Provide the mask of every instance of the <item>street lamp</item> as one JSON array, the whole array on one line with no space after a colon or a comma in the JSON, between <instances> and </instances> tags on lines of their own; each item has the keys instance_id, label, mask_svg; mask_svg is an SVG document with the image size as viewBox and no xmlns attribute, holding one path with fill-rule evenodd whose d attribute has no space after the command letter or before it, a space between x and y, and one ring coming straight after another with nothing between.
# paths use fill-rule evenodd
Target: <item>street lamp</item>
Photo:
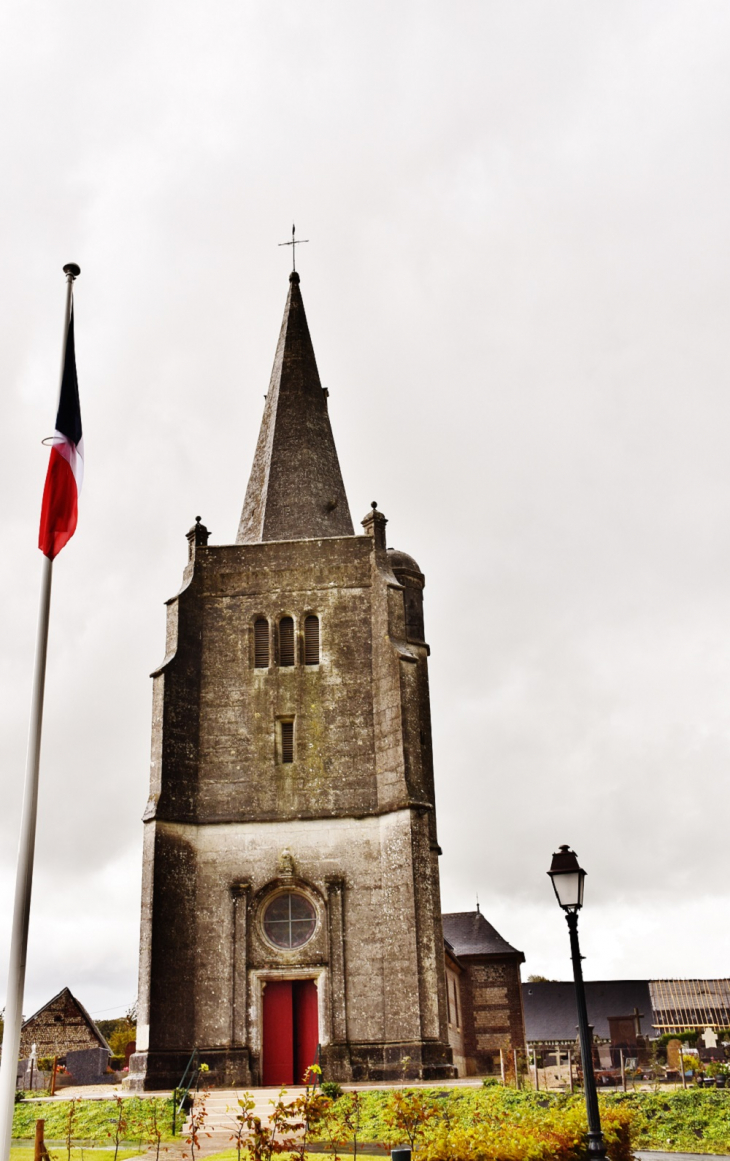
<instances>
[{"instance_id":1,"label":"street lamp","mask_svg":"<svg viewBox=\"0 0 730 1161\"><path fill-rule=\"evenodd\" d=\"M588 1125L588 1154L590 1158L606 1159L606 1149L601 1127L592 1055L592 1030L589 1026L578 936L578 914L583 904L583 894L586 872L580 867L576 854L567 845L563 845L553 856L549 873L558 902L565 912L569 929L578 1016L580 1044Z\"/></svg>"}]
</instances>

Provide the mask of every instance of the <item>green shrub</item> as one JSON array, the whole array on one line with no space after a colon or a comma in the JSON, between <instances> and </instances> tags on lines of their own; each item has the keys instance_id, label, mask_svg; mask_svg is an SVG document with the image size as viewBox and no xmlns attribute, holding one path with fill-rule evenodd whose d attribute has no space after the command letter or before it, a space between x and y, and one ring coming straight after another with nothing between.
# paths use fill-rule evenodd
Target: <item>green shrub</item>
<instances>
[{"instance_id":1,"label":"green shrub","mask_svg":"<svg viewBox=\"0 0 730 1161\"><path fill-rule=\"evenodd\" d=\"M342 1088L339 1083L325 1080L321 1082L320 1088L323 1095L332 1100L338 1100L342 1095Z\"/></svg>"}]
</instances>

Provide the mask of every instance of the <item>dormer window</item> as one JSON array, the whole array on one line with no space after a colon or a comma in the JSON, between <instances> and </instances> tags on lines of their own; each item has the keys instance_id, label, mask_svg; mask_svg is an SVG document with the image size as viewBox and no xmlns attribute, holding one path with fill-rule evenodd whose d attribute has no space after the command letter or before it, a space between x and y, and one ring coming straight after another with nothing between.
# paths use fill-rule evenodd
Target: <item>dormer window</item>
<instances>
[{"instance_id":1,"label":"dormer window","mask_svg":"<svg viewBox=\"0 0 730 1161\"><path fill-rule=\"evenodd\" d=\"M320 631L319 618L314 615L309 615L305 618L304 625L304 659L305 665L318 665L320 660Z\"/></svg>"},{"instance_id":2,"label":"dormer window","mask_svg":"<svg viewBox=\"0 0 730 1161\"><path fill-rule=\"evenodd\" d=\"M294 625L293 618L289 616L282 618L279 624L279 666L286 667L294 666L295 662L295 648Z\"/></svg>"}]
</instances>

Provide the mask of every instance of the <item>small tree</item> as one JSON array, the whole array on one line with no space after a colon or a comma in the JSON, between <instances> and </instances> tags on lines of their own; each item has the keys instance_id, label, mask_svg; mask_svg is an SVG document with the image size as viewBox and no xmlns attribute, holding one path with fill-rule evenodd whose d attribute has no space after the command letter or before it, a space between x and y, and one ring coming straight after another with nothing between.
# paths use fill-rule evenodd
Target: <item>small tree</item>
<instances>
[{"instance_id":1,"label":"small tree","mask_svg":"<svg viewBox=\"0 0 730 1161\"><path fill-rule=\"evenodd\" d=\"M305 1161L305 1156L312 1129L324 1122L332 1103L330 1099L317 1089L317 1083L321 1075L321 1068L315 1064L308 1069L302 1079L306 1090L285 1108L289 1117L293 1116L297 1122L296 1128L298 1135L292 1151L301 1161ZM289 1124L288 1129L293 1130L296 1126Z\"/></svg>"},{"instance_id":2,"label":"small tree","mask_svg":"<svg viewBox=\"0 0 730 1161\"><path fill-rule=\"evenodd\" d=\"M207 1117L207 1106L208 1090L206 1089L196 1094L196 1098L190 1110L188 1135L186 1141L190 1148L190 1155L191 1161L195 1161L196 1152L201 1148L200 1136L204 1135L210 1138L210 1133L205 1132L205 1125Z\"/></svg>"},{"instance_id":3,"label":"small tree","mask_svg":"<svg viewBox=\"0 0 730 1161\"><path fill-rule=\"evenodd\" d=\"M117 1161L117 1157L121 1140L123 1140L127 1127L123 1098L115 1094L116 1114L112 1121L114 1128L108 1131L107 1136L114 1138L114 1161ZM70 1151L69 1153L69 1161L70 1161Z\"/></svg>"},{"instance_id":4,"label":"small tree","mask_svg":"<svg viewBox=\"0 0 730 1161\"><path fill-rule=\"evenodd\" d=\"M66 1139L67 1161L71 1161L71 1154L73 1135L73 1126L75 1117L76 1105L75 1099L72 1099L69 1104L66 1121ZM115 1161L116 1161L116 1150L115 1152Z\"/></svg>"},{"instance_id":5,"label":"small tree","mask_svg":"<svg viewBox=\"0 0 730 1161\"><path fill-rule=\"evenodd\" d=\"M243 1100L239 1099L238 1103L242 1111L237 1117L242 1127L236 1135L241 1143L239 1157L244 1151L250 1161L270 1161L275 1154L291 1151L295 1144L294 1140L279 1135L289 1131L296 1131L304 1126L290 1123L291 1106L284 1103L282 1089L277 1102L272 1101L273 1110L267 1125L262 1124L261 1118L252 1114L255 1103L248 1093Z\"/></svg>"},{"instance_id":6,"label":"small tree","mask_svg":"<svg viewBox=\"0 0 730 1161\"><path fill-rule=\"evenodd\" d=\"M342 1136L343 1139L351 1140L353 1145L353 1158L357 1159L358 1144L363 1108L362 1094L356 1090L344 1094L333 1104L327 1121L332 1123L332 1135Z\"/></svg>"},{"instance_id":7,"label":"small tree","mask_svg":"<svg viewBox=\"0 0 730 1161\"><path fill-rule=\"evenodd\" d=\"M159 1161L161 1146L162 1129L159 1122L158 1110L156 1099L149 1102L151 1110L147 1123L148 1135L148 1141L155 1151L155 1161Z\"/></svg>"},{"instance_id":8,"label":"small tree","mask_svg":"<svg viewBox=\"0 0 730 1161\"><path fill-rule=\"evenodd\" d=\"M236 1125L234 1130L229 1139L234 1142L237 1154L237 1161L241 1161L241 1155L245 1137L248 1131L247 1119L251 1114L255 1106L255 1102L250 1093L245 1093L243 1098L238 1098L237 1102L241 1111L236 1116Z\"/></svg>"},{"instance_id":9,"label":"small tree","mask_svg":"<svg viewBox=\"0 0 730 1161\"><path fill-rule=\"evenodd\" d=\"M423 1134L428 1123L439 1111L432 1100L417 1090L392 1090L388 1097L383 1114L383 1119L387 1126L398 1135L406 1137L412 1150L416 1150L416 1142Z\"/></svg>"}]
</instances>

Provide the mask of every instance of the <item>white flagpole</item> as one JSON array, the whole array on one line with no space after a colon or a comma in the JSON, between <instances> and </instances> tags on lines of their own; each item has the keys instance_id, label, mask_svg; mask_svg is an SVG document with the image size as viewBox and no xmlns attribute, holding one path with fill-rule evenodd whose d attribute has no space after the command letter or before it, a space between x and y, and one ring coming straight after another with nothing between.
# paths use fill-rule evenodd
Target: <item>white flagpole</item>
<instances>
[{"instance_id":1,"label":"white flagpole","mask_svg":"<svg viewBox=\"0 0 730 1161\"><path fill-rule=\"evenodd\" d=\"M18 855L12 932L0 1073L0 1160L8 1161L10 1153L22 1016L36 831L40 757L53 560L43 555L40 605L37 633L24 792ZM66 346L71 309L73 282L79 267L67 267L63 269L67 276L65 322L63 334L60 384L63 379Z\"/></svg>"}]
</instances>

